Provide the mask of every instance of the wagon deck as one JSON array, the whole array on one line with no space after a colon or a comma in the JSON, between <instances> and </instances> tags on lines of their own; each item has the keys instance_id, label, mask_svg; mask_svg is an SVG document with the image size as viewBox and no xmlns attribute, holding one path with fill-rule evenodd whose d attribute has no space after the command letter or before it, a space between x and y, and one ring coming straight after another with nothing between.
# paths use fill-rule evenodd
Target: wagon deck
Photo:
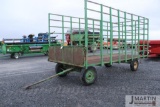
<instances>
[{"instance_id":1,"label":"wagon deck","mask_svg":"<svg viewBox=\"0 0 160 107\"><path fill-rule=\"evenodd\" d=\"M127 57L128 60L127 61L129 61L129 59L132 59L132 55L128 55L122 54L120 55L115 53L114 55L113 53L112 60L113 62L117 63L121 62L125 62L126 60L125 56L126 57ZM100 64L101 62L101 57L98 55L91 55L93 56L89 56L87 60L89 65L94 64ZM107 56L103 56L103 59L105 63L109 63L110 61L110 55L105 55ZM138 58L138 55L134 55L133 58L134 59Z\"/></svg>"},{"instance_id":2,"label":"wagon deck","mask_svg":"<svg viewBox=\"0 0 160 107\"><path fill-rule=\"evenodd\" d=\"M86 57L85 52L83 48L84 47L66 47L62 49L60 46L56 46L51 48L50 47L49 54L49 61L53 62L69 64L69 65L73 65L83 67L85 63L85 59L88 63L88 66L95 65L100 65L101 63L101 57L98 52L93 54L91 53L88 54L88 57ZM115 53L112 54L112 60L109 54L111 53L105 53L104 51L103 56L103 60L104 64L106 63L110 63L111 60L116 63L127 62L131 61L133 59L138 59L140 57L144 57L142 56L143 55L139 56L138 53L133 53L133 56L132 53L123 54Z\"/></svg>"}]
</instances>

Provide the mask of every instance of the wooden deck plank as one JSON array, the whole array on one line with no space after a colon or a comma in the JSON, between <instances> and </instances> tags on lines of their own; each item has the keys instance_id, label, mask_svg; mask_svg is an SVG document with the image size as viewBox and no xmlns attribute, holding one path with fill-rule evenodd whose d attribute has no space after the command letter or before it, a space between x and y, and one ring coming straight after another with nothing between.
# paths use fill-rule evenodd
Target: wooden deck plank
<instances>
[{"instance_id":1,"label":"wooden deck plank","mask_svg":"<svg viewBox=\"0 0 160 107\"><path fill-rule=\"evenodd\" d=\"M94 55L90 56L87 58L88 64L96 64L101 62L101 57L98 55ZM112 61L115 62L117 61L118 63L119 54L113 54ZM106 56L103 56L104 62L110 62L110 55ZM122 61L126 60L125 59L125 54L124 54L120 55L121 62ZM127 55L127 60L131 59L132 57L131 55ZM137 58L138 56L137 55L133 57L133 58Z\"/></svg>"}]
</instances>

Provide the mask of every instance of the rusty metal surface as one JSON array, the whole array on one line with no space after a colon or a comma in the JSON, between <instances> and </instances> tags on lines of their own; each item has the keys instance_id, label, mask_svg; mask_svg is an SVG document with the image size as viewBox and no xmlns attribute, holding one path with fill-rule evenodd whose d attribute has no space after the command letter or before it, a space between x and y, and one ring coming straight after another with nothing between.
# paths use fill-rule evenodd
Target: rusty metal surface
<instances>
[{"instance_id":1,"label":"rusty metal surface","mask_svg":"<svg viewBox=\"0 0 160 107\"><path fill-rule=\"evenodd\" d=\"M54 46L54 54L51 55L54 56L54 60L57 61L62 61L62 49L60 49L61 47L60 46L56 46L55 48Z\"/></svg>"},{"instance_id":2,"label":"rusty metal surface","mask_svg":"<svg viewBox=\"0 0 160 107\"><path fill-rule=\"evenodd\" d=\"M71 47L67 47L63 48L63 62L69 63L72 64L74 63L73 59L74 61L73 56L74 50L73 49L75 48Z\"/></svg>"},{"instance_id":3,"label":"rusty metal surface","mask_svg":"<svg viewBox=\"0 0 160 107\"><path fill-rule=\"evenodd\" d=\"M49 56L49 61L52 62L62 63L70 65L81 66L85 65L84 64L84 55L85 57L84 53L84 49L83 47L73 46L72 47L70 46L63 47L62 50L60 46L52 46L54 47L50 47L49 50L49 54L48 58Z\"/></svg>"},{"instance_id":4,"label":"rusty metal surface","mask_svg":"<svg viewBox=\"0 0 160 107\"><path fill-rule=\"evenodd\" d=\"M53 47L49 47L48 58L49 61L53 61L51 60L54 59L54 55L53 57L54 52L54 48Z\"/></svg>"},{"instance_id":5,"label":"rusty metal surface","mask_svg":"<svg viewBox=\"0 0 160 107\"><path fill-rule=\"evenodd\" d=\"M77 65L84 65L84 59L85 55L84 52L84 48L80 47L74 47L74 51L73 55L74 63Z\"/></svg>"}]
</instances>

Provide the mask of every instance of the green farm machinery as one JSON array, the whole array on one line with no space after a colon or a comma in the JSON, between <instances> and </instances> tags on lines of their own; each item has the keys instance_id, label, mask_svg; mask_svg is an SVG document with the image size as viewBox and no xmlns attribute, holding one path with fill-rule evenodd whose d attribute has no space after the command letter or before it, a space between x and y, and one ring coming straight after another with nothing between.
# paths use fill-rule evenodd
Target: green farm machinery
<instances>
[{"instance_id":1,"label":"green farm machinery","mask_svg":"<svg viewBox=\"0 0 160 107\"><path fill-rule=\"evenodd\" d=\"M0 54L2 51L2 41L0 41Z\"/></svg>"},{"instance_id":2,"label":"green farm machinery","mask_svg":"<svg viewBox=\"0 0 160 107\"><path fill-rule=\"evenodd\" d=\"M85 32L85 29L71 29L71 32L69 29L65 35L66 39L68 45L73 45L84 46L85 44L85 34L84 36ZM100 33L98 32L94 32L88 31L88 48L90 52L96 52L96 50L97 50L100 39Z\"/></svg>"},{"instance_id":3,"label":"green farm machinery","mask_svg":"<svg viewBox=\"0 0 160 107\"><path fill-rule=\"evenodd\" d=\"M102 66L111 67L115 63L128 63L132 72L137 71L139 64L139 60L142 58L148 58L148 48L143 48L143 50L140 50L139 46L149 47L149 45L145 43L139 43L139 40L148 41L149 37L149 19L144 17L129 13L101 4L88 0L84 0L84 18L75 17L56 14L48 13L48 24L49 32L55 30L56 34L62 34L62 44L65 40L65 36L69 46L51 46L52 43L49 41L50 46L48 56L48 61L57 63L55 69L56 75L48 78L46 80L50 79L56 76L63 77L67 76L70 72L75 71L80 72L80 79L84 85L90 85L96 82L97 76L97 72L95 66ZM89 49L93 43L99 44L96 52L90 53ZM113 43L113 38L117 38L118 45L117 50L114 50ZM67 35L65 32L68 28L69 30L70 37L71 38L67 39ZM127 49L127 45L129 42L131 49ZM139 54L140 51L146 52L147 54ZM33 85L43 82L45 79L34 84ZM71 30L77 29L75 33ZM104 42L108 45L104 47ZM31 85L26 88L30 88Z\"/></svg>"},{"instance_id":4,"label":"green farm machinery","mask_svg":"<svg viewBox=\"0 0 160 107\"><path fill-rule=\"evenodd\" d=\"M18 58L24 54L39 53L45 53L43 54L48 55L48 51L49 45L48 40L52 41L51 42L53 47L55 45L61 46L60 45L55 38L57 37L51 37L48 39L48 33L39 33L38 37L32 37L35 35L31 34L29 35L27 39L26 36L21 39L3 39L3 42L2 40L0 47L1 45L1 53L5 55L6 54L10 54L10 58L18 59Z\"/></svg>"}]
</instances>

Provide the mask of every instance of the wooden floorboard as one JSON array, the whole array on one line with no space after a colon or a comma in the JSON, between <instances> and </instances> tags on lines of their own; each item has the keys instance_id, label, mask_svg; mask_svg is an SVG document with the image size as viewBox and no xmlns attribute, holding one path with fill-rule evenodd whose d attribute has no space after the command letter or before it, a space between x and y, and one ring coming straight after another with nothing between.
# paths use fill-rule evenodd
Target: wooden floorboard
<instances>
[{"instance_id":1,"label":"wooden floorboard","mask_svg":"<svg viewBox=\"0 0 160 107\"><path fill-rule=\"evenodd\" d=\"M98 55L94 55L90 56L87 58L88 64L97 64L101 62L101 57ZM113 62L117 62L116 61L118 62L118 58L120 57L120 61L124 61L125 59L126 54L125 56L125 54L120 55L118 54L113 54L112 59ZM110 55L106 56L103 56L103 61L106 62L110 62ZM127 60L131 59L132 57L131 55L127 55L127 56ZM133 58L137 58L138 56L137 55L133 57Z\"/></svg>"}]
</instances>

